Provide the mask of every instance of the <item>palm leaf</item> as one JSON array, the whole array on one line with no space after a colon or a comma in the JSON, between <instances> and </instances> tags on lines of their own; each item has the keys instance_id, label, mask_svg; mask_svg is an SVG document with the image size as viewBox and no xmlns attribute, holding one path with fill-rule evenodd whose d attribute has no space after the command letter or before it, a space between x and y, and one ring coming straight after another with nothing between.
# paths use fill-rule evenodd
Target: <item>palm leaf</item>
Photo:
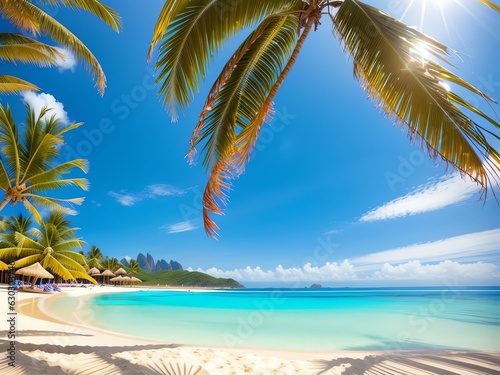
<instances>
[{"instance_id":1,"label":"palm leaf","mask_svg":"<svg viewBox=\"0 0 500 375\"><path fill-rule=\"evenodd\" d=\"M98 61L88 48L73 34L65 27L39 8L27 0L18 0L4 4L0 9L5 17L9 19L14 25L25 31L29 31L35 34L41 33L49 36L58 43L69 48L75 54L77 58L83 60L85 67L96 81L96 86L102 95L106 86L106 80L105 75Z\"/></svg>"},{"instance_id":2,"label":"palm leaf","mask_svg":"<svg viewBox=\"0 0 500 375\"><path fill-rule=\"evenodd\" d=\"M181 1L167 0L156 25L150 50L150 54L160 39L164 39L159 50L156 68L159 72L156 82L160 84L159 93L173 120L176 121L178 107L183 111L199 88L201 80L204 79L212 58L229 38L248 26L256 24L269 15L282 12L302 3L297 1L258 0L241 2L235 6L224 0L213 1L209 0Z\"/></svg>"},{"instance_id":3,"label":"palm leaf","mask_svg":"<svg viewBox=\"0 0 500 375\"><path fill-rule=\"evenodd\" d=\"M96 16L117 32L121 29L121 18L115 10L107 5L97 0L38 0L39 3L44 4L48 4L52 6L58 6L62 5L69 8L74 9L79 9L87 11L92 14Z\"/></svg>"},{"instance_id":4,"label":"palm leaf","mask_svg":"<svg viewBox=\"0 0 500 375\"><path fill-rule=\"evenodd\" d=\"M435 62L422 61L421 57L415 58L414 49L425 48L445 60L446 48L441 44L370 6L356 0L345 0L334 18L334 30L344 47L353 56L355 75L371 97L377 101L377 105L398 124L408 126L412 138L419 140L422 147L426 147L429 154L435 158L439 155L443 159L486 188L490 183L490 178L483 162L493 165L500 162L500 157L486 139L481 128L453 104L460 104L459 96L446 89L441 83L443 79L465 88L487 100L491 99ZM498 130L500 125L475 108L475 113L487 120Z\"/></svg>"},{"instance_id":5,"label":"palm leaf","mask_svg":"<svg viewBox=\"0 0 500 375\"><path fill-rule=\"evenodd\" d=\"M87 179L83 178L74 178L72 179L63 179L52 181L48 181L43 183L33 184L29 185L26 189L22 190L22 192L30 191L34 193L44 192L50 190L54 190L71 186L76 186L86 191L88 190L88 186L89 184Z\"/></svg>"},{"instance_id":6,"label":"palm leaf","mask_svg":"<svg viewBox=\"0 0 500 375\"><path fill-rule=\"evenodd\" d=\"M0 59L14 63L18 61L25 63L29 63L44 67L49 66L57 65L57 57L62 58L64 57L60 51L53 47L21 34L13 33L0 33L0 55Z\"/></svg>"},{"instance_id":7,"label":"palm leaf","mask_svg":"<svg viewBox=\"0 0 500 375\"><path fill-rule=\"evenodd\" d=\"M49 254L46 254L43 258L41 265L46 269L50 270L51 273L58 275L64 279L65 280L74 280L74 278L70 271L63 265L53 256Z\"/></svg>"},{"instance_id":8,"label":"palm leaf","mask_svg":"<svg viewBox=\"0 0 500 375\"><path fill-rule=\"evenodd\" d=\"M29 182L34 185L50 181L54 181L60 178L61 176L70 172L72 168L78 168L84 172L87 173L88 164L86 160L82 159L76 159L61 164L49 170L30 177Z\"/></svg>"},{"instance_id":9,"label":"palm leaf","mask_svg":"<svg viewBox=\"0 0 500 375\"><path fill-rule=\"evenodd\" d=\"M35 255L27 256L22 258L15 261L15 268L18 269L26 267L40 261L42 256L41 254L37 254Z\"/></svg>"},{"instance_id":10,"label":"palm leaf","mask_svg":"<svg viewBox=\"0 0 500 375\"><path fill-rule=\"evenodd\" d=\"M40 89L35 85L27 81L13 76L5 75L0 75L0 93L5 94L18 94L24 91L39 91Z\"/></svg>"},{"instance_id":11,"label":"palm leaf","mask_svg":"<svg viewBox=\"0 0 500 375\"><path fill-rule=\"evenodd\" d=\"M2 147L0 151L4 154L9 168L13 169L15 174L15 186L19 185L20 171L20 155L18 139L18 129L16 124L13 119L11 110L8 105L5 109L0 103L0 144Z\"/></svg>"},{"instance_id":12,"label":"palm leaf","mask_svg":"<svg viewBox=\"0 0 500 375\"><path fill-rule=\"evenodd\" d=\"M476 0L486 5L492 9L498 12L500 12L500 6L496 4L489 0Z\"/></svg>"}]
</instances>

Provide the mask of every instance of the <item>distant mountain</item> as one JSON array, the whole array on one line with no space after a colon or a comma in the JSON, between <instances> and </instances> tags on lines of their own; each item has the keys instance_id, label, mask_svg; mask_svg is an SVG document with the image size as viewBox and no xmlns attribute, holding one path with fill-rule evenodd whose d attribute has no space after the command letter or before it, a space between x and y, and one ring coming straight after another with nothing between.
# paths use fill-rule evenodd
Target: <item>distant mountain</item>
<instances>
[{"instance_id":1,"label":"distant mountain","mask_svg":"<svg viewBox=\"0 0 500 375\"><path fill-rule=\"evenodd\" d=\"M193 286L213 288L245 288L243 286L233 279L216 278L207 274L195 271L187 271L183 270L169 271L164 270L151 273L142 270L135 276L142 280L141 286L155 285L168 286L180 286L189 287Z\"/></svg>"},{"instance_id":2,"label":"distant mountain","mask_svg":"<svg viewBox=\"0 0 500 375\"><path fill-rule=\"evenodd\" d=\"M162 259L156 261L152 255L148 253L145 256L143 253L139 253L136 258L136 262L137 261L141 269L148 272L163 271L172 271L183 270L183 266L178 262L171 259L169 263L166 260ZM120 262L127 267L129 267L129 262L124 257Z\"/></svg>"}]
</instances>

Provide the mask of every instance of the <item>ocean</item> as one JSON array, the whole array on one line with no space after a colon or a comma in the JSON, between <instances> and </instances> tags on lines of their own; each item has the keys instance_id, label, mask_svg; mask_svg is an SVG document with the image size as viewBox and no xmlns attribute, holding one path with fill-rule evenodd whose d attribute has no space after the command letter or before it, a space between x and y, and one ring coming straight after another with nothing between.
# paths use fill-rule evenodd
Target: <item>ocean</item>
<instances>
[{"instance_id":1,"label":"ocean","mask_svg":"<svg viewBox=\"0 0 500 375\"><path fill-rule=\"evenodd\" d=\"M155 290L95 295L75 301L70 296L56 299L49 310L56 311L71 309L81 321L103 329L129 335L181 344L204 345L235 348L242 347L305 350L411 350L446 349L500 350L500 288L491 287L450 289L450 288L418 288L262 289L192 291L175 291Z\"/></svg>"}]
</instances>

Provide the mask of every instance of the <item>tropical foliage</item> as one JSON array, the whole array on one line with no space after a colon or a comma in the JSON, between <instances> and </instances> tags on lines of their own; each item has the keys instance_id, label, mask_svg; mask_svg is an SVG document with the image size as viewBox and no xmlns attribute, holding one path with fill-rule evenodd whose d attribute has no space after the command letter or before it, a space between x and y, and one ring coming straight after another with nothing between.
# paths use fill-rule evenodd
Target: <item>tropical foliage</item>
<instances>
[{"instance_id":1,"label":"tropical foliage","mask_svg":"<svg viewBox=\"0 0 500 375\"><path fill-rule=\"evenodd\" d=\"M77 159L59 163L57 159L60 153L60 148L64 141L63 136L66 132L79 127L82 123L67 125L62 124L59 119L54 116L49 116L49 108L43 108L38 115L28 104L28 116L22 130L15 122L9 107L4 108L0 103L0 189L5 193L5 197L0 203L0 211L10 202L13 206L20 202L34 217L37 222L41 223L41 216L37 207L61 210L67 213L75 213L72 209L61 204L79 204L83 203L83 198L62 199L46 196L46 192L70 186L76 186L87 190L87 180L83 178L62 178L74 168L78 168L85 172L87 168L86 161L82 159Z\"/></svg>"},{"instance_id":2,"label":"tropical foliage","mask_svg":"<svg viewBox=\"0 0 500 375\"><path fill-rule=\"evenodd\" d=\"M417 142L435 159L441 159L475 181L487 191L499 173L500 155L487 138L499 138L500 124L462 98L457 92L477 95L487 101L493 100L445 67L450 64L450 54L446 46L417 30L358 0L333 1L325 0L256 0L231 3L225 0L176 1L166 0L154 30L148 58L158 49L156 65L159 94L173 120L177 120L177 112L186 110L206 76L213 58L230 39L245 29L252 29L225 65L212 86L193 132L189 155L192 162L198 145L203 145L202 153L203 165L210 173L203 200L205 231L216 238L218 227L209 214L222 214L222 207L226 205L231 180L240 174L250 159L263 124L273 113L274 98L298 57L304 42L326 17L330 18L333 31L341 46L353 61L354 75L376 104L396 124L407 128L411 139ZM487 0L477 0L499 12L499 6Z\"/></svg>"},{"instance_id":3,"label":"tropical foliage","mask_svg":"<svg viewBox=\"0 0 500 375\"><path fill-rule=\"evenodd\" d=\"M14 235L15 239L15 246L4 247L0 248L0 260L15 260L15 268L22 268L38 262L46 269L53 274L58 275L64 280L85 279L93 283L97 283L92 277L88 276L84 266L86 265L86 260L84 256L74 250L82 247L84 242L75 236L75 231L79 228L71 228L62 211L52 211L41 225L40 229L33 228L30 235L24 234L16 230ZM23 220L17 220L18 224Z\"/></svg>"},{"instance_id":4,"label":"tropical foliage","mask_svg":"<svg viewBox=\"0 0 500 375\"><path fill-rule=\"evenodd\" d=\"M106 269L112 271L110 272L114 272L119 269L122 265L118 260L117 258L113 257L114 258L109 258L107 255L102 263L103 270L104 269Z\"/></svg>"},{"instance_id":5,"label":"tropical foliage","mask_svg":"<svg viewBox=\"0 0 500 375\"><path fill-rule=\"evenodd\" d=\"M94 267L100 270L104 270L102 263L101 263L103 256L100 249L96 246L91 246L91 247L87 254L87 263L89 268L94 268Z\"/></svg>"},{"instance_id":6,"label":"tropical foliage","mask_svg":"<svg viewBox=\"0 0 500 375\"><path fill-rule=\"evenodd\" d=\"M42 66L57 65L59 60L65 60L65 55L61 50L21 34L28 33L36 37L40 35L47 36L60 45L65 47L79 59L83 61L85 66L91 73L92 77L96 79L96 86L102 95L106 86L106 80L103 70L95 56L91 52L74 34L31 0L0 0L0 14L12 24L20 33L0 33L0 60L14 62L25 62ZM97 0L39 0L37 3L54 7L67 7L73 9L86 11L96 16L117 32L121 26L120 16L110 7ZM7 93L19 92L25 90L39 90L34 84L13 76L0 75L0 92Z\"/></svg>"},{"instance_id":7,"label":"tropical foliage","mask_svg":"<svg viewBox=\"0 0 500 375\"><path fill-rule=\"evenodd\" d=\"M131 259L129 263L129 271L131 274L135 274L138 273L141 268L140 268L139 264L136 260L132 259Z\"/></svg>"}]
</instances>

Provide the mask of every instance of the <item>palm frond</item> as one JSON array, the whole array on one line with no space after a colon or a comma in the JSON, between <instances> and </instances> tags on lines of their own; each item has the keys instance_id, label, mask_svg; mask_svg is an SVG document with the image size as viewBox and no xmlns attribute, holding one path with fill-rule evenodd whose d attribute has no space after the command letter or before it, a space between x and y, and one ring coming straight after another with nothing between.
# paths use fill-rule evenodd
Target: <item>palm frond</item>
<instances>
[{"instance_id":1,"label":"palm frond","mask_svg":"<svg viewBox=\"0 0 500 375\"><path fill-rule=\"evenodd\" d=\"M454 104L462 104L458 95L448 90L441 82L445 80L479 95L486 100L493 100L435 62L424 60L419 56L415 56L415 51L422 47L446 61L446 47L418 31L357 0L345 0L333 20L335 33L345 48L353 57L355 75L368 93L395 123L408 126L411 138L419 141L421 146L426 148L429 154L435 158L439 156L485 188L490 185L490 178L483 163L492 164L500 162L500 156L488 142L481 128ZM500 129L499 124L475 108L474 112L492 124L494 129Z\"/></svg>"},{"instance_id":2,"label":"palm frond","mask_svg":"<svg viewBox=\"0 0 500 375\"><path fill-rule=\"evenodd\" d=\"M30 185L25 189L22 192L30 191L34 193L46 192L46 191L59 189L71 186L76 186L88 192L89 183L87 179L83 178L74 178L72 179L63 179L52 181L48 181L43 183L33 184Z\"/></svg>"},{"instance_id":3,"label":"palm frond","mask_svg":"<svg viewBox=\"0 0 500 375\"><path fill-rule=\"evenodd\" d=\"M298 16L271 16L265 19L259 26L243 43L239 48L235 55L242 53L241 59L234 62L236 66L217 93L213 95L213 102L210 110L201 118L198 126L200 135L197 139L191 139L194 146L205 139L205 156L203 164L207 167L214 165L226 151L236 145L236 132L245 128L250 123L265 101L270 90L288 61L296 43L297 38ZM221 74L226 75L226 67Z\"/></svg>"},{"instance_id":4,"label":"palm frond","mask_svg":"<svg viewBox=\"0 0 500 375\"><path fill-rule=\"evenodd\" d=\"M40 89L35 85L25 80L21 79L17 77L6 75L0 75L0 94L18 94L24 91L39 91Z\"/></svg>"},{"instance_id":5,"label":"palm frond","mask_svg":"<svg viewBox=\"0 0 500 375\"><path fill-rule=\"evenodd\" d=\"M494 10L498 12L500 12L500 6L496 4L489 0L476 0L484 4Z\"/></svg>"},{"instance_id":6,"label":"palm frond","mask_svg":"<svg viewBox=\"0 0 500 375\"><path fill-rule=\"evenodd\" d=\"M86 173L88 168L88 162L83 159L78 159L69 161L56 166L54 168L30 177L29 182L34 185L51 181L54 181L60 178L61 176L71 172L71 169L78 168Z\"/></svg>"},{"instance_id":7,"label":"palm frond","mask_svg":"<svg viewBox=\"0 0 500 375\"><path fill-rule=\"evenodd\" d=\"M44 4L48 4L52 6L63 6L67 7L71 9L80 9L88 12L96 16L117 32L121 29L121 18L117 12L112 8L98 0L38 0L38 2Z\"/></svg>"},{"instance_id":8,"label":"palm frond","mask_svg":"<svg viewBox=\"0 0 500 375\"><path fill-rule=\"evenodd\" d=\"M88 48L73 34L65 27L39 8L27 0L17 0L12 2L8 2L8 6L2 2L0 10L4 16L16 26L22 30L31 32L36 35L40 33L50 36L54 41L69 48L75 55L79 59L83 60L85 68L89 71L94 79L96 79L96 86L101 95L103 94L106 86L106 80L104 72L98 61Z\"/></svg>"},{"instance_id":9,"label":"palm frond","mask_svg":"<svg viewBox=\"0 0 500 375\"><path fill-rule=\"evenodd\" d=\"M224 0L212 1L208 0L180 1L167 0L154 31L153 41L150 48L150 53L162 37L163 39L159 49L156 69L159 73L156 81L159 85L159 94L173 120L177 120L177 109L183 111L199 88L201 82L205 77L212 58L229 38L248 26L256 24L269 15L292 9L303 2L296 1L258 0L241 2L235 6Z\"/></svg>"},{"instance_id":10,"label":"palm frond","mask_svg":"<svg viewBox=\"0 0 500 375\"><path fill-rule=\"evenodd\" d=\"M40 261L42 258L40 254L34 254L36 255L32 255L24 257L15 261L15 268L17 269L26 267Z\"/></svg>"},{"instance_id":11,"label":"palm frond","mask_svg":"<svg viewBox=\"0 0 500 375\"><path fill-rule=\"evenodd\" d=\"M9 168L13 169L15 174L15 185L19 185L20 173L20 147L18 139L18 129L17 125L13 119L11 110L9 106L5 108L0 103L0 144L2 147L0 151L4 154Z\"/></svg>"},{"instance_id":12,"label":"palm frond","mask_svg":"<svg viewBox=\"0 0 500 375\"><path fill-rule=\"evenodd\" d=\"M41 264L41 265L52 273L58 275L64 279L65 280L74 280L74 278L70 271L53 256L49 254L48 254L43 257Z\"/></svg>"},{"instance_id":13,"label":"palm frond","mask_svg":"<svg viewBox=\"0 0 500 375\"><path fill-rule=\"evenodd\" d=\"M16 33L0 33L0 59L14 63L18 61L25 63L30 63L35 65L44 67L57 65L57 58L64 58L64 55L56 48L24 35Z\"/></svg>"}]
</instances>

